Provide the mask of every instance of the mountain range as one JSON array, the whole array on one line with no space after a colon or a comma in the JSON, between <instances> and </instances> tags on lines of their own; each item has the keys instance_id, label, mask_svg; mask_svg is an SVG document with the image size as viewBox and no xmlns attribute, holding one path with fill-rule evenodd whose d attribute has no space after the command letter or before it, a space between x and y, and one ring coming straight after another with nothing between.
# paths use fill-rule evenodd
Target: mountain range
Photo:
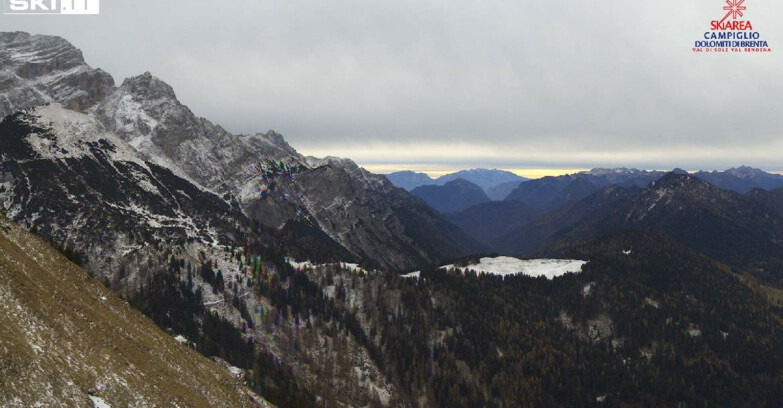
<instances>
[{"instance_id":1,"label":"mountain range","mask_svg":"<svg viewBox=\"0 0 783 408\"><path fill-rule=\"evenodd\" d=\"M0 33L2 121L0 125L0 204L8 217L58 248L160 326L180 332L206 356L217 356L242 369L265 366L285 355L325 362L331 355L303 356L301 351L287 350L289 330L268 330L274 322L264 325L271 300L256 295L260 279L290 267L281 253L314 261L354 261L371 268L403 271L467 254L480 245L419 199L395 187L382 176L370 174L348 159L303 157L278 134L234 135L194 114L177 100L172 88L149 73L127 79L118 88L106 73L87 66L80 51L61 38L16 33ZM294 378L317 378L314 366L296 366L257 371L253 387L286 406L314 400ZM371 401L382 381L366 351L349 342L344 345L352 350L376 381L348 389L348 383L321 383L324 391L350 397L356 403ZM324 338L328 329L319 323L313 333ZM255 355L256 342L267 352ZM261 373L277 373L270 379Z\"/></svg>"},{"instance_id":2,"label":"mountain range","mask_svg":"<svg viewBox=\"0 0 783 408\"><path fill-rule=\"evenodd\" d=\"M573 207L582 207L595 195L607 188L613 191L618 191L618 187L629 189L647 187L668 173L657 171L644 171L632 169L595 169L591 171L556 177L546 177L521 183L504 201L520 203L520 214L530 214L531 210L542 216L552 213L551 218L563 222L562 210ZM721 172L701 172L689 173L676 168L671 174L688 174L697 179L707 181L718 188L739 193L746 193L754 189L770 190L783 187L783 177L746 166ZM511 248L498 243L501 236L496 228L488 235L479 230L485 229L482 225L471 222L470 218L484 220L484 225L512 225L516 223L515 216L496 211L498 207L485 204L480 204L466 210L473 214L469 218L448 216L451 220L471 235L490 245L496 250L507 251ZM514 237L508 236L507 240L518 240L520 236Z\"/></svg>"},{"instance_id":3,"label":"mountain range","mask_svg":"<svg viewBox=\"0 0 783 408\"><path fill-rule=\"evenodd\" d=\"M755 406L779 406L783 383L783 177L747 167L718 172L650 171L627 169L600 169L530 181L500 170L469 170L434 179L415 173L375 176L348 159L303 157L275 131L238 136L191 112L165 82L149 73L126 79L118 87L108 74L85 63L82 53L62 38L0 32L0 217L0 309L0 406L179 406L384 407ZM468 268L489 252L526 258L568 258L583 267L552 279L508 272L504 276L476 273Z\"/></svg>"},{"instance_id":4,"label":"mountain range","mask_svg":"<svg viewBox=\"0 0 783 408\"><path fill-rule=\"evenodd\" d=\"M0 37L2 47L3 77L9 78L0 95L16 109L21 110L47 103L73 107L90 117L90 126L121 141L140 159L168 170L189 183L217 197L265 227L285 230L287 225L307 224L310 230L319 231L313 239L333 241L325 246L342 247L340 252L377 267L401 270L467 253L474 243L436 213L409 195L394 188L384 177L371 174L349 160L332 158L318 159L300 156L275 132L250 136L233 135L205 119L197 117L177 100L171 87L148 73L124 81L121 86L113 88L113 82L104 72L92 69L84 63L81 53L63 39L20 33L3 33ZM82 95L79 103L72 102L74 95ZM102 78L97 83L83 78ZM38 97L24 99L31 92ZM66 88L69 92L53 92ZM7 206L13 205L7 196Z\"/></svg>"},{"instance_id":5,"label":"mountain range","mask_svg":"<svg viewBox=\"0 0 783 408\"><path fill-rule=\"evenodd\" d=\"M395 186L411 191L420 186L431 186L429 185L441 186L458 179L462 179L470 182L482 188L488 193L492 188L509 183L517 183L528 180L509 171L494 169L470 169L447 174L434 179L424 173L418 173L410 171L404 171L387 174L386 178L390 180Z\"/></svg>"}]
</instances>

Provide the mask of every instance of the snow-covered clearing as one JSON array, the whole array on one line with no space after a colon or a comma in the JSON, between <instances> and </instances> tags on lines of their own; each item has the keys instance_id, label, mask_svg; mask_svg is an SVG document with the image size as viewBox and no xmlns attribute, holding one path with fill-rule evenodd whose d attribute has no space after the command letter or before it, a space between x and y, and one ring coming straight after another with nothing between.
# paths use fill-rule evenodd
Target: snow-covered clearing
<instances>
[{"instance_id":1,"label":"snow-covered clearing","mask_svg":"<svg viewBox=\"0 0 783 408\"><path fill-rule=\"evenodd\" d=\"M550 279L570 273L579 273L587 262L579 260L553 259L543 259L523 260L511 257L499 257L491 258L487 257L482 259L476 264L471 264L466 267L462 267L451 265L442 266L441 269L458 269L463 271L472 270L481 273L503 276L523 274L527 276L536 277L543 277Z\"/></svg>"}]
</instances>

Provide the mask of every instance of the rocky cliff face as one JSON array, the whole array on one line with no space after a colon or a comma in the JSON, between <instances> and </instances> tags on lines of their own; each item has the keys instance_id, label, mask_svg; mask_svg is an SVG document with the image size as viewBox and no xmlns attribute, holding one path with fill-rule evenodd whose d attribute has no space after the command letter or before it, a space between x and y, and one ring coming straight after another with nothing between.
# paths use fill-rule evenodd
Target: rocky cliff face
<instances>
[{"instance_id":1,"label":"rocky cliff face","mask_svg":"<svg viewBox=\"0 0 783 408\"><path fill-rule=\"evenodd\" d=\"M179 170L194 181L219 193L239 193L245 184L252 181L258 173L257 165L265 160L302 159L280 136L273 133L251 137L235 136L205 119L196 117L188 108L180 103L171 87L148 72L139 76L125 80L116 90L98 105L95 116L111 131L127 142L150 160Z\"/></svg>"},{"instance_id":2,"label":"rocky cliff face","mask_svg":"<svg viewBox=\"0 0 783 408\"><path fill-rule=\"evenodd\" d=\"M56 37L34 36L23 33L2 33L0 37L0 80L4 85L0 94L0 115L4 116L22 109L57 102L67 109L87 113L101 123L104 129L139 153L140 158L218 195L267 227L284 230L289 223L305 223L323 231L323 236L337 243L326 246L344 246L346 252L368 264L387 269L404 270L466 254L477 244L415 198L394 188L384 177L368 173L349 160L305 158L288 145L281 135L274 132L252 135L234 135L205 119L197 117L184 105L179 102L173 89L161 80L148 73L126 80L116 89L110 76L85 64L81 52L64 40Z\"/></svg>"},{"instance_id":3,"label":"rocky cliff face","mask_svg":"<svg viewBox=\"0 0 783 408\"><path fill-rule=\"evenodd\" d=\"M216 245L235 245L240 239L239 223L243 215L217 196L176 176L169 170L141 159L136 151L107 131L94 118L54 105L50 105L7 116L0 125L0 202L12 219L48 238L56 245L77 252L91 273L126 295L133 294L159 265L163 253L178 254L196 263L199 259L191 252L210 251Z\"/></svg>"},{"instance_id":4,"label":"rocky cliff face","mask_svg":"<svg viewBox=\"0 0 783 408\"><path fill-rule=\"evenodd\" d=\"M0 205L11 218L39 235L83 266L93 276L139 308L162 327L187 336L186 340L208 356L220 356L243 368L253 367L253 344L264 350L273 350L279 358L288 356L296 362L301 357L296 349L290 350L292 332L299 325L269 321L275 315L271 300L258 292L260 282L290 285L290 278L280 276L285 263L277 249L277 233L257 226L231 203L210 191L176 175L170 170L144 159L139 152L107 130L93 117L49 104L8 116L0 123ZM366 350L354 344L351 357L365 362L363 368L377 374L378 370L370 361ZM353 390L347 397L364 401L372 397L374 383ZM298 382L312 386L312 366L305 366L294 371ZM313 338L323 335L322 331L313 330ZM333 358L327 352L317 358Z\"/></svg>"},{"instance_id":5,"label":"rocky cliff face","mask_svg":"<svg viewBox=\"0 0 783 408\"><path fill-rule=\"evenodd\" d=\"M404 190L394 187L385 177L369 173L348 159L327 159L320 161L308 161L312 168L302 173L297 184L291 185L295 190L293 197L300 197L305 208L331 236L351 250L361 259L372 260L377 267L408 271L422 265L453 257L469 248L476 249L478 245L421 200L413 197Z\"/></svg>"},{"instance_id":6,"label":"rocky cliff face","mask_svg":"<svg viewBox=\"0 0 783 408\"><path fill-rule=\"evenodd\" d=\"M0 117L31 107L53 102L59 103L69 109L82 112L92 107L112 90L114 82L111 76L102 70L92 68L85 63L82 53L65 40L58 37L32 35L20 32L10 33L0 33Z\"/></svg>"},{"instance_id":7,"label":"rocky cliff face","mask_svg":"<svg viewBox=\"0 0 783 408\"><path fill-rule=\"evenodd\" d=\"M288 221L310 222L357 258L375 267L398 270L408 270L422 264L438 261L465 254L477 244L413 197L396 189L382 176L372 174L360 168L352 160L332 158L320 159L304 157L290 147L280 135L274 132L254 135L233 135L203 118L198 118L185 106L178 101L171 87L147 73L138 77L128 79L97 107L96 116L105 126L142 153L147 158L227 198L236 198L247 215L270 227L283 229Z\"/></svg>"},{"instance_id":8,"label":"rocky cliff face","mask_svg":"<svg viewBox=\"0 0 783 408\"><path fill-rule=\"evenodd\" d=\"M177 100L173 89L149 73L127 80L115 89L109 76L86 65L79 51L60 38L3 33L0 99L3 108L0 126L0 210L62 251L160 325L180 332L206 356L220 356L235 366L253 367L254 351L263 351L274 358L295 362L316 360L310 365L285 365L297 382L324 394L336 395L348 406L367 406L380 387L394 395L396 386L382 378L378 367L362 343L346 339L350 352L337 357L362 368L373 380L354 386L354 371L327 384L316 384L317 367L327 367L335 357L330 349L306 356L293 339L307 319L311 341L329 343L329 324L305 309L292 317L289 292L294 274L284 255L361 261L381 269L406 270L465 254L472 241L418 199L346 159L302 157L278 134L234 135L194 114ZM326 300L311 286L304 286L317 292L312 299Z\"/></svg>"}]
</instances>

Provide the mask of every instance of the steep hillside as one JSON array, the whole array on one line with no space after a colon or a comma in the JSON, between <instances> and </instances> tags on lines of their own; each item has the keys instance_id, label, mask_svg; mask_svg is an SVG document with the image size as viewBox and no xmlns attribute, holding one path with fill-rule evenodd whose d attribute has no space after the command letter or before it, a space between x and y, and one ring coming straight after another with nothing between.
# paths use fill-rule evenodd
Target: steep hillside
<instances>
[{"instance_id":1,"label":"steep hillside","mask_svg":"<svg viewBox=\"0 0 783 408\"><path fill-rule=\"evenodd\" d=\"M469 235L490 248L494 246L494 241L531 222L541 215L540 211L532 209L521 203L510 201L494 201L474 206L463 210L447 214L446 217L454 224L459 227Z\"/></svg>"},{"instance_id":2,"label":"steep hillside","mask_svg":"<svg viewBox=\"0 0 783 408\"><path fill-rule=\"evenodd\" d=\"M576 201L586 197L604 187L611 185L616 185L626 187L646 187L651 182L663 176L663 172L652 172L621 168L623 169L595 169L570 175L542 178L521 183L517 189L513 191L506 197L506 201L515 201L520 202L532 208L547 211L556 210L566 203Z\"/></svg>"},{"instance_id":3,"label":"steep hillside","mask_svg":"<svg viewBox=\"0 0 783 408\"><path fill-rule=\"evenodd\" d=\"M353 361L376 380L356 386L355 372L317 381L319 367L325 367L334 352L329 339L331 316L322 313L310 320L309 339L325 343L318 353L296 347L291 336L301 332L298 322L309 320L309 314L325 310L323 293L311 297L309 307L292 316L285 303L291 294L267 293L270 284L279 291L293 284L285 272L291 269L283 257L291 248L280 244L279 231L269 231L249 220L234 204L156 164L144 160L137 152L91 117L52 104L6 117L0 124L0 201L11 217L55 245L160 326L181 335L205 356L219 357L242 369L257 368L250 384L280 406L315 406L316 395L349 404L365 405L374 398L377 387L392 391L395 387L379 377L365 350L349 340L341 342L344 361ZM412 221L411 229L427 230L426 225ZM311 363L283 365L280 361L306 361ZM421 207L434 214L425 204L415 200ZM441 249L421 247L418 252Z\"/></svg>"},{"instance_id":4,"label":"steep hillside","mask_svg":"<svg viewBox=\"0 0 783 408\"><path fill-rule=\"evenodd\" d=\"M325 234L311 234L308 239L315 242L327 237L345 248L352 257L371 265L387 269L401 270L469 253L475 243L426 207L419 205L415 198L396 189L384 176L372 174L360 168L352 160L335 158L315 159L301 156L276 132L254 135L233 135L203 118L198 118L178 100L172 88L157 78L148 73L126 80L97 107L95 115L107 128L140 152L145 158L214 191L229 200L237 199L244 213L268 227L285 230L288 225L307 224ZM426 236L427 242L420 246L415 240ZM415 223L421 234L409 228ZM389 246L390 237L400 242Z\"/></svg>"},{"instance_id":5,"label":"steep hillside","mask_svg":"<svg viewBox=\"0 0 783 408\"><path fill-rule=\"evenodd\" d=\"M92 107L112 90L114 82L111 76L102 70L92 68L85 63L82 53L62 38L47 36L34 36L20 32L0 32L0 118L15 112L46 103L55 102L75 111L85 111Z\"/></svg>"},{"instance_id":6,"label":"steep hillside","mask_svg":"<svg viewBox=\"0 0 783 408\"><path fill-rule=\"evenodd\" d=\"M720 188L737 192L743 194L755 188L770 190L783 187L783 175L771 174L759 169L755 169L747 166L740 166L742 167L729 169L725 171L714 171L710 172L702 171L693 173L694 176L706 181Z\"/></svg>"},{"instance_id":7,"label":"steep hillside","mask_svg":"<svg viewBox=\"0 0 783 408\"><path fill-rule=\"evenodd\" d=\"M780 311L762 294L745 285L745 275L732 273L728 267L696 252L658 231L620 231L585 244L567 254L568 258L589 260L580 273L570 274L550 280L519 275L505 277L431 269L422 270L418 277L394 278L382 275L357 275L351 271L317 268L305 274L333 293L338 310L357 310L358 331L389 378L402 380L402 392L417 407L477 407L481 406L548 407L669 407L678 406L775 407L780 396L783 361L778 350L783 344Z\"/></svg>"},{"instance_id":8,"label":"steep hillside","mask_svg":"<svg viewBox=\"0 0 783 408\"><path fill-rule=\"evenodd\" d=\"M411 171L401 171L388 174L385 177L397 187L410 191L420 186L437 184L436 181L424 173L419 173Z\"/></svg>"},{"instance_id":9,"label":"steep hillside","mask_svg":"<svg viewBox=\"0 0 783 408\"><path fill-rule=\"evenodd\" d=\"M55 250L0 215L0 328L0 403L1 407L90 407L102 400L109 407L261 407L263 401L254 396L225 368L203 357L160 330L151 322Z\"/></svg>"},{"instance_id":10,"label":"steep hillside","mask_svg":"<svg viewBox=\"0 0 783 408\"><path fill-rule=\"evenodd\" d=\"M419 186L410 193L422 199L433 208L443 214L459 211L473 206L491 201L482 188L464 179L457 179L440 186Z\"/></svg>"},{"instance_id":11,"label":"steep hillside","mask_svg":"<svg viewBox=\"0 0 783 408\"><path fill-rule=\"evenodd\" d=\"M669 173L645 189L625 189L618 187L608 187L600 192L545 216L497 240L497 244L507 252L523 254L554 254L607 233L628 228L660 230L688 246L735 267L750 271L760 278L780 285L783 280L783 222L779 209L780 205L776 193L758 190L743 195L716 187L694 176L685 174Z\"/></svg>"},{"instance_id":12,"label":"steep hillside","mask_svg":"<svg viewBox=\"0 0 783 408\"><path fill-rule=\"evenodd\" d=\"M503 183L489 188L487 189L487 193L490 198L495 201L501 201L506 199L513 191L517 189L524 180L515 181Z\"/></svg>"},{"instance_id":13,"label":"steep hillside","mask_svg":"<svg viewBox=\"0 0 783 408\"><path fill-rule=\"evenodd\" d=\"M573 201L554 211L542 213L530 221L516 226L492 241L491 248L507 254L518 254L524 256L535 256L548 253L547 249L551 249L552 244L581 222L587 222L606 215L638 194L638 188L629 187L609 186L579 201ZM597 231L595 237L601 234Z\"/></svg>"},{"instance_id":14,"label":"steep hillside","mask_svg":"<svg viewBox=\"0 0 783 408\"><path fill-rule=\"evenodd\" d=\"M230 245L241 241L238 223L242 218L241 213L215 195L175 175L167 169L145 161L130 147L107 131L93 118L55 105L50 105L6 117L0 124L0 202L11 218L59 245L77 252L94 276L111 283L114 288L126 294L135 292L149 276L150 259L161 257L163 252L185 254L190 252L210 251L215 243ZM161 249L158 242L167 242L169 249Z\"/></svg>"},{"instance_id":15,"label":"steep hillside","mask_svg":"<svg viewBox=\"0 0 783 408\"><path fill-rule=\"evenodd\" d=\"M279 134L234 135L205 119L195 116L188 107L180 103L171 87L148 73L127 79L117 88L106 73L91 68L85 63L80 51L61 38L20 33L1 33L0 38L0 99L2 116L44 104L59 103L68 109L86 113L100 122L104 129L141 154L140 158L196 185L215 193L268 228L285 230L290 223L296 229L281 235L293 245L310 242L336 253L345 253L364 262L388 269L405 270L417 264L436 262L467 253L475 243L411 196L397 191L385 177L361 170L350 160L305 158L292 149ZM357 207L341 205L319 206L320 203L351 203L354 193L379 197L367 211L354 211ZM317 178L322 185L351 185L351 189L306 189L298 179ZM385 245L385 236L398 236L404 245ZM423 235L430 241L419 248L413 241ZM420 248L441 248L436 254ZM386 215L382 218L370 217L369 212ZM399 202L400 208L392 206L391 202Z\"/></svg>"}]
</instances>

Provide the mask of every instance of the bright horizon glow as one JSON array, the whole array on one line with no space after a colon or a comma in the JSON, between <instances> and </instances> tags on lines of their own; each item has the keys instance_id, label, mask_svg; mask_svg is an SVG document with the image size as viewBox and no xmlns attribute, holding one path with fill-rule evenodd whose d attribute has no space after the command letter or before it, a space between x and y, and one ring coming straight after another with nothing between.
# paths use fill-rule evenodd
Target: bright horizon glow
<instances>
[{"instance_id":1,"label":"bright horizon glow","mask_svg":"<svg viewBox=\"0 0 783 408\"><path fill-rule=\"evenodd\" d=\"M561 169L603 167L722 169L744 165L781 172L783 116L778 110L783 78L779 74L783 53L695 55L690 47L720 10L720 1L611 2L611 16L603 5L572 0L549 2L404 1L376 2L302 0L296 2L244 1L235 7L215 7L205 2L166 1L105 2L100 15L57 19L38 16L0 16L3 30L62 36L82 51L87 63L112 74L116 83L148 71L172 86L181 102L196 114L234 133L251 134L273 128L303 154L345 156L365 165L398 164L441 164L426 170L436 172L460 168ZM772 47L783 43L783 30L778 29L783 2L755 2L746 15ZM677 10L661 25L660 10ZM727 80L741 80L726 97Z\"/></svg>"},{"instance_id":2,"label":"bright horizon glow","mask_svg":"<svg viewBox=\"0 0 783 408\"><path fill-rule=\"evenodd\" d=\"M433 178L438 178L445 175L468 169L451 166L425 165L409 165L379 164L363 164L359 163L360 166L373 173L380 174L387 174L402 171L413 171L419 173L424 173ZM559 176L577 173L583 171L591 170L587 168L552 169L544 168L498 168L498 170L504 170L529 179L537 179L549 176ZM484 168L475 166L471 168Z\"/></svg>"},{"instance_id":3,"label":"bright horizon glow","mask_svg":"<svg viewBox=\"0 0 783 408\"><path fill-rule=\"evenodd\" d=\"M487 166L474 166L462 167L439 165L391 164L367 164L357 163L363 168L375 174L388 174L401 171L412 171L426 174L432 178L436 179L445 175L455 173L459 171L479 168L494 169L507 171L528 179L539 179L545 177L554 177L578 173L584 171L590 171L592 168L507 168ZM761 169L771 174L783 175L783 171L766 170ZM707 171L714 171L709 169L686 169L690 173L694 173L702 170ZM670 171L674 169L639 169L650 171ZM617 168L610 166L605 166L602 168ZM632 168L629 165L624 167Z\"/></svg>"}]
</instances>

